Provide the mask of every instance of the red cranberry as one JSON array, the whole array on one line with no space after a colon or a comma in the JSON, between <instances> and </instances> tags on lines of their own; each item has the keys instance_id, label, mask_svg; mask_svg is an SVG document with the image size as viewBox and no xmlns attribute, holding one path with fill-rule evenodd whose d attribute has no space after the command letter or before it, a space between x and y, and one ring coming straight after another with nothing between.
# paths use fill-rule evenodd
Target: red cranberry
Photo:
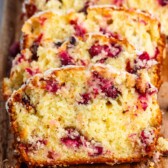
<instances>
[{"instance_id":1,"label":"red cranberry","mask_svg":"<svg viewBox=\"0 0 168 168\"><path fill-rule=\"evenodd\" d=\"M11 56L14 57L20 52L20 43L18 42L14 42L11 46L9 50Z\"/></svg>"},{"instance_id":2,"label":"red cranberry","mask_svg":"<svg viewBox=\"0 0 168 168\"><path fill-rule=\"evenodd\" d=\"M27 97L22 97L22 100L21 101L24 105L29 106L30 106L30 97L26 96Z\"/></svg>"},{"instance_id":3,"label":"red cranberry","mask_svg":"<svg viewBox=\"0 0 168 168\"><path fill-rule=\"evenodd\" d=\"M40 17L39 20L40 24L43 25L44 25L44 24L47 19L46 17Z\"/></svg>"},{"instance_id":4,"label":"red cranberry","mask_svg":"<svg viewBox=\"0 0 168 168\"><path fill-rule=\"evenodd\" d=\"M90 5L90 1L86 1L84 7L78 12L82 12L86 14L87 14L87 10Z\"/></svg>"},{"instance_id":5,"label":"red cranberry","mask_svg":"<svg viewBox=\"0 0 168 168\"><path fill-rule=\"evenodd\" d=\"M82 94L81 96L82 100L78 103L81 104L87 105L91 99L90 94L88 93L84 93L86 94Z\"/></svg>"},{"instance_id":6,"label":"red cranberry","mask_svg":"<svg viewBox=\"0 0 168 168\"><path fill-rule=\"evenodd\" d=\"M147 153L151 151L151 146L149 145L153 142L153 138L152 135L153 137L153 132L151 131L147 131L143 130L140 135L140 139L142 144L144 145L145 151L146 153L147 151Z\"/></svg>"},{"instance_id":7,"label":"red cranberry","mask_svg":"<svg viewBox=\"0 0 168 168\"><path fill-rule=\"evenodd\" d=\"M155 52L153 59L157 60L158 56L160 53L159 49L157 48L159 47L156 47Z\"/></svg>"},{"instance_id":8,"label":"red cranberry","mask_svg":"<svg viewBox=\"0 0 168 168\"><path fill-rule=\"evenodd\" d=\"M57 92L58 88L59 90L58 82L54 80L45 80L46 82L46 90L50 92L54 92L52 93Z\"/></svg>"},{"instance_id":9,"label":"red cranberry","mask_svg":"<svg viewBox=\"0 0 168 168\"><path fill-rule=\"evenodd\" d=\"M31 76L33 76L39 72L38 69L34 70L31 69L31 68L27 68L25 69L27 73Z\"/></svg>"},{"instance_id":10,"label":"red cranberry","mask_svg":"<svg viewBox=\"0 0 168 168\"><path fill-rule=\"evenodd\" d=\"M118 46L114 44L111 44L111 48L109 52L108 51L108 56L111 57L117 57L121 51L122 51L121 46Z\"/></svg>"},{"instance_id":11,"label":"red cranberry","mask_svg":"<svg viewBox=\"0 0 168 168\"><path fill-rule=\"evenodd\" d=\"M97 44L93 45L89 50L89 55L90 53L91 57L93 57L101 53L101 50L103 50L103 46L102 46L98 44L96 45Z\"/></svg>"},{"instance_id":12,"label":"red cranberry","mask_svg":"<svg viewBox=\"0 0 168 168\"><path fill-rule=\"evenodd\" d=\"M136 73L135 69L131 66L131 63L129 59L126 63L126 71L133 74L134 73Z\"/></svg>"},{"instance_id":13,"label":"red cranberry","mask_svg":"<svg viewBox=\"0 0 168 168\"><path fill-rule=\"evenodd\" d=\"M67 131L68 133L66 137L61 138L61 142L63 143L68 147L75 148L79 148L82 144L81 137L78 131L73 128L68 128Z\"/></svg>"},{"instance_id":14,"label":"red cranberry","mask_svg":"<svg viewBox=\"0 0 168 168\"><path fill-rule=\"evenodd\" d=\"M153 93L157 93L157 89L151 86L152 85L148 83L147 93L150 95L155 94Z\"/></svg>"},{"instance_id":15,"label":"red cranberry","mask_svg":"<svg viewBox=\"0 0 168 168\"><path fill-rule=\"evenodd\" d=\"M168 4L168 0L158 0L158 1L161 6L166 6Z\"/></svg>"},{"instance_id":16,"label":"red cranberry","mask_svg":"<svg viewBox=\"0 0 168 168\"><path fill-rule=\"evenodd\" d=\"M27 17L31 17L32 16L36 13L37 9L37 7L33 4L26 4L25 6L27 13Z\"/></svg>"},{"instance_id":17,"label":"red cranberry","mask_svg":"<svg viewBox=\"0 0 168 168\"><path fill-rule=\"evenodd\" d=\"M123 0L114 0L114 4L118 6L122 6L123 2Z\"/></svg>"},{"instance_id":18,"label":"red cranberry","mask_svg":"<svg viewBox=\"0 0 168 168\"><path fill-rule=\"evenodd\" d=\"M144 60L148 60L146 61L150 60L150 57L148 53L147 52L143 52L140 56L139 54L139 59L143 61Z\"/></svg>"},{"instance_id":19,"label":"red cranberry","mask_svg":"<svg viewBox=\"0 0 168 168\"><path fill-rule=\"evenodd\" d=\"M21 63L21 62L26 60L24 55L23 54L19 55L19 56L17 60L17 63Z\"/></svg>"},{"instance_id":20,"label":"red cranberry","mask_svg":"<svg viewBox=\"0 0 168 168\"><path fill-rule=\"evenodd\" d=\"M110 87L106 87L102 86L101 88L103 93L104 92L105 93L107 97L109 97L113 99L116 99L119 95L120 93L121 95L120 90L119 92L117 88L115 88L112 84Z\"/></svg>"},{"instance_id":21,"label":"red cranberry","mask_svg":"<svg viewBox=\"0 0 168 168\"><path fill-rule=\"evenodd\" d=\"M114 34L114 32L110 32L108 31L104 28L100 28L100 32L101 32L106 35L108 35L108 37L112 37L116 39L120 39L119 35L115 32Z\"/></svg>"},{"instance_id":22,"label":"red cranberry","mask_svg":"<svg viewBox=\"0 0 168 168\"><path fill-rule=\"evenodd\" d=\"M98 62L102 64L107 60L107 58L103 58L98 61Z\"/></svg>"},{"instance_id":23,"label":"red cranberry","mask_svg":"<svg viewBox=\"0 0 168 168\"><path fill-rule=\"evenodd\" d=\"M89 156L98 156L102 154L103 152L103 147L99 146L93 146L92 150L93 148L93 152L89 152Z\"/></svg>"},{"instance_id":24,"label":"red cranberry","mask_svg":"<svg viewBox=\"0 0 168 168\"><path fill-rule=\"evenodd\" d=\"M48 151L48 153L47 157L50 159L55 159L56 155L57 156L55 152L53 151Z\"/></svg>"},{"instance_id":25,"label":"red cranberry","mask_svg":"<svg viewBox=\"0 0 168 168\"><path fill-rule=\"evenodd\" d=\"M70 65L74 65L73 61L74 63L73 58L69 55L70 54L65 51L64 51L60 53L59 56L61 59L61 63L63 66Z\"/></svg>"},{"instance_id":26,"label":"red cranberry","mask_svg":"<svg viewBox=\"0 0 168 168\"><path fill-rule=\"evenodd\" d=\"M39 144L47 145L47 140L43 139L39 140L35 143L41 143Z\"/></svg>"},{"instance_id":27,"label":"red cranberry","mask_svg":"<svg viewBox=\"0 0 168 168\"><path fill-rule=\"evenodd\" d=\"M31 60L36 61L38 60L37 49L38 51L39 44L35 43L34 42L30 49L32 54Z\"/></svg>"},{"instance_id":28,"label":"red cranberry","mask_svg":"<svg viewBox=\"0 0 168 168\"><path fill-rule=\"evenodd\" d=\"M36 43L40 44L44 35L43 34L42 32L34 41L34 43Z\"/></svg>"},{"instance_id":29,"label":"red cranberry","mask_svg":"<svg viewBox=\"0 0 168 168\"><path fill-rule=\"evenodd\" d=\"M73 21L70 21L70 24L74 26L75 31L75 35L78 36L83 37L86 33L86 29L85 29L80 25L76 22L78 21L71 20Z\"/></svg>"},{"instance_id":30,"label":"red cranberry","mask_svg":"<svg viewBox=\"0 0 168 168\"><path fill-rule=\"evenodd\" d=\"M146 95L140 95L139 98L141 105L144 111L146 111L146 110L148 106L147 102L147 98Z\"/></svg>"},{"instance_id":31,"label":"red cranberry","mask_svg":"<svg viewBox=\"0 0 168 168\"><path fill-rule=\"evenodd\" d=\"M121 93L118 89L113 86L112 82L106 79L105 79L99 75L95 70L92 74L93 74L93 78L96 78L93 80L98 80L98 83L102 92L105 93L106 96L112 98L112 99L116 99Z\"/></svg>"},{"instance_id":32,"label":"red cranberry","mask_svg":"<svg viewBox=\"0 0 168 168\"><path fill-rule=\"evenodd\" d=\"M91 57L93 57L99 54L103 51L105 52L107 57L113 57L111 58L118 56L118 55L121 51L121 47L119 46L114 45L116 44L111 44L111 47L107 46L109 45L104 45L94 44L89 50L89 55L90 53Z\"/></svg>"}]
</instances>

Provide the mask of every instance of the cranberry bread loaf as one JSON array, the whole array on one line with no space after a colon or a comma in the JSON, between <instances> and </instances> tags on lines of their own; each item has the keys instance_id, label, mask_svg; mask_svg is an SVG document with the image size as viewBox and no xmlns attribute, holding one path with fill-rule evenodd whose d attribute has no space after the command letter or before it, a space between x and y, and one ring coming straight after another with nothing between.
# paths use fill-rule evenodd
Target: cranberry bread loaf
<instances>
[{"instance_id":1,"label":"cranberry bread loaf","mask_svg":"<svg viewBox=\"0 0 168 168\"><path fill-rule=\"evenodd\" d=\"M137 51L139 51L139 55L143 55L143 60L138 63L140 68L142 63L150 61L151 65L157 61L158 65L153 68L150 72L152 80L154 85L159 87L160 83L160 67L163 56L163 51L165 47L165 41L163 37L160 32L160 28L159 24L157 20L145 14L132 10L118 9L111 7L95 7L88 9L87 15L76 13L71 12L67 14L60 14L53 12L46 12L36 15L26 22L23 27L23 37L22 41L23 43L22 48L29 48L35 45L42 45L46 41L51 41L57 42L58 40L63 41L68 37L74 35L83 37L86 33L95 32L104 34L120 39L127 39L128 42L134 46Z\"/></svg>"},{"instance_id":2,"label":"cranberry bread loaf","mask_svg":"<svg viewBox=\"0 0 168 168\"><path fill-rule=\"evenodd\" d=\"M13 62L13 67L12 67L9 79L7 77L4 81L4 95L7 99L14 90L18 89L28 78L38 73L41 73L51 68L58 68L64 66L70 65L89 66L90 63L97 63L108 64L114 67L119 70L128 71L132 70L134 66L137 66L134 62L139 60L139 57L137 58L135 50L127 41L123 41L115 39L111 37L109 38L103 35L95 34L89 34L83 38L72 36L70 39L63 43L60 42L44 43L40 46L34 46L34 48L28 49L23 50L22 53L17 56ZM150 64L145 66L148 66L146 67L150 68Z\"/></svg>"},{"instance_id":3,"label":"cranberry bread loaf","mask_svg":"<svg viewBox=\"0 0 168 168\"><path fill-rule=\"evenodd\" d=\"M23 161L34 166L40 166L64 165L88 163L119 163L139 161L152 156L156 147L161 119L161 115L157 101L157 89L151 84L147 73L145 72L138 77L127 72L117 71L110 66L100 65L94 65L89 68L77 66L68 66L64 68L56 69L51 70L43 74L36 75L29 79L26 84L12 94L11 98L7 101L7 109L10 115L11 123L15 136L16 142L16 148L20 154Z\"/></svg>"}]
</instances>

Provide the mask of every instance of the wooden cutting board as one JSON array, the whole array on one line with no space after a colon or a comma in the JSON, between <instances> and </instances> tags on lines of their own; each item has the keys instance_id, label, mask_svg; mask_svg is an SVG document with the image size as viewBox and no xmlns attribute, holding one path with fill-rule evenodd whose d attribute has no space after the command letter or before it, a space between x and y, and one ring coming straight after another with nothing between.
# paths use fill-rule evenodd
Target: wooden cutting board
<instances>
[{"instance_id":1,"label":"wooden cutting board","mask_svg":"<svg viewBox=\"0 0 168 168\"><path fill-rule=\"evenodd\" d=\"M15 159L14 158L12 145L13 139L10 128L8 116L5 110L5 104L2 97L2 81L3 77L8 75L11 65L11 59L9 56L9 47L14 41L18 41L20 37L21 23L20 18L21 4L21 0L4 0L3 9L3 16L2 20L3 20L0 32L0 64L1 62L0 69L0 168L7 168L14 167L15 163ZM168 56L164 61L163 71L162 73L163 83L159 92L158 100L163 113L163 119L162 134L166 137L168 138L168 82ZM145 163L134 163L130 164L127 164L111 166L107 165L88 165L72 166L69 168L148 168L149 166ZM154 166L157 168L168 168L168 157L162 157L160 163Z\"/></svg>"}]
</instances>

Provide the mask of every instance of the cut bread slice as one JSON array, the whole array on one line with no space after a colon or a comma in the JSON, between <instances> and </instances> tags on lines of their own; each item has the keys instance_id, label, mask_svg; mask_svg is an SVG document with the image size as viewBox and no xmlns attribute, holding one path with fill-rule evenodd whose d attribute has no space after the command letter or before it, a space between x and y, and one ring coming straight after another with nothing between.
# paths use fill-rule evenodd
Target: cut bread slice
<instances>
[{"instance_id":1,"label":"cut bread slice","mask_svg":"<svg viewBox=\"0 0 168 168\"><path fill-rule=\"evenodd\" d=\"M59 42L52 42L54 41L44 43L39 46L34 46L29 49L26 49L13 60L13 66L11 70L10 77L4 79L4 95L6 99L11 95L13 91L18 89L28 78L38 73L41 73L51 68L58 68L64 66L70 65L89 66L90 63L98 63L107 64L112 66L119 70L127 71L129 72L133 71L136 67L135 61L139 60L136 55L134 47L130 45L127 41L123 41L115 39L111 37L109 38L103 35L99 34L89 34L82 38L74 36L67 40L63 43L58 41ZM146 67L150 68L150 64Z\"/></svg>"},{"instance_id":2,"label":"cut bread slice","mask_svg":"<svg viewBox=\"0 0 168 168\"><path fill-rule=\"evenodd\" d=\"M128 8L132 8L139 9L143 11L149 12L150 13L154 16L159 20L161 24L161 28L162 32L168 36L168 28L167 24L168 20L168 1L166 0L142 0L144 1L136 0L122 0L122 3L121 1L120 6L123 6ZM116 4L113 2L112 2L112 3Z\"/></svg>"},{"instance_id":3,"label":"cut bread slice","mask_svg":"<svg viewBox=\"0 0 168 168\"><path fill-rule=\"evenodd\" d=\"M28 18L37 12L42 11L49 10L62 11L73 10L79 12L85 12L86 14L87 9L89 6L98 5L115 5L120 7L122 6L128 8L134 8L151 13L153 15L161 22L161 28L163 33L167 35L168 35L168 28L167 24L168 20L168 2L164 0L142 0L144 1L136 0L109 0L84 0L80 1L76 0L61 0L63 1L55 0L48 0L46 3L46 0L25 0L23 13L24 12L27 18Z\"/></svg>"},{"instance_id":4,"label":"cut bread slice","mask_svg":"<svg viewBox=\"0 0 168 168\"><path fill-rule=\"evenodd\" d=\"M39 166L66 165L88 163L115 163L134 162L143 160L153 156L156 146L161 120L161 113L157 101L157 89L150 82L148 75L145 71L141 77L125 72L114 70L111 66L93 65L88 68L76 66L68 66L64 68L56 69L51 70L43 74L36 75L28 80L21 88L13 93L7 104L7 109L10 115L11 123L15 136L16 142L16 148L20 154L23 161L34 166ZM140 92L146 86L145 93Z\"/></svg>"},{"instance_id":5,"label":"cut bread slice","mask_svg":"<svg viewBox=\"0 0 168 168\"><path fill-rule=\"evenodd\" d=\"M155 86L159 87L161 82L160 81L160 68L162 60L164 54L165 44L165 40L163 36L160 32L160 26L158 21L150 16L146 14L138 12L134 10L127 10L119 8L107 7L93 7L88 9L87 15L76 13L71 12L66 14L63 14L52 12L39 13L39 14L33 17L25 23L22 30L23 32L23 48L29 48L37 43L40 45L46 41L57 41L59 40L64 41L68 37L74 35L83 37L87 33L93 32L100 33L120 39L125 39L131 44L132 44L139 53L141 55L142 61L136 63L141 67L142 62L146 62L150 61L152 63L158 62L158 66L153 66L149 73L151 74L152 82ZM152 62L151 60L156 60Z\"/></svg>"},{"instance_id":6,"label":"cut bread slice","mask_svg":"<svg viewBox=\"0 0 168 168\"><path fill-rule=\"evenodd\" d=\"M81 0L83 1L75 0L42 0L25 0L23 4L23 13L27 19L28 18L31 17L31 16L40 11L51 10L53 10L61 12L65 12L69 10L72 10L78 12L83 11L85 12L88 7L88 6L93 5L95 0Z\"/></svg>"}]
</instances>

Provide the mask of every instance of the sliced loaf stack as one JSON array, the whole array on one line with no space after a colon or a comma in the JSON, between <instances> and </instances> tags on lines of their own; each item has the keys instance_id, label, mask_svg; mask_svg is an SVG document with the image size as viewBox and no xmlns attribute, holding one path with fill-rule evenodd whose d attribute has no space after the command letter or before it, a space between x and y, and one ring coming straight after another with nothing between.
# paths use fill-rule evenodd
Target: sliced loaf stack
<instances>
[{"instance_id":1,"label":"sliced loaf stack","mask_svg":"<svg viewBox=\"0 0 168 168\"><path fill-rule=\"evenodd\" d=\"M96 4L107 3L106 1L83 1L80 3L74 0L68 1L41 1L33 0L24 2L25 12L28 17L39 11L44 12L36 14L26 21L22 29L22 50L13 61L10 77L4 79L4 98L9 98L7 102L7 110L10 116L12 126L16 140L15 147L20 156L20 160L32 166L49 166L97 163L120 163L141 161L154 156L158 149L157 145L160 139L161 114L157 100L157 93L161 83L160 77L161 75L160 71L164 55L165 43L164 35L160 31L160 23L149 14L145 14L136 10L113 7L91 6ZM43 10L53 9L51 11L43 11Z\"/></svg>"}]
</instances>

